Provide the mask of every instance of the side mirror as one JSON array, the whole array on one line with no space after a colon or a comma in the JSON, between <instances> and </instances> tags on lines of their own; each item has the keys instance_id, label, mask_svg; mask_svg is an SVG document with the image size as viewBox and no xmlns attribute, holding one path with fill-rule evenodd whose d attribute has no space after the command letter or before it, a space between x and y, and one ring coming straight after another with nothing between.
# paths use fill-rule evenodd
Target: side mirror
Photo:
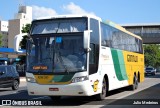
<instances>
[{"instance_id":1,"label":"side mirror","mask_svg":"<svg viewBox=\"0 0 160 108\"><path fill-rule=\"evenodd\" d=\"M19 49L20 43L23 38L23 36L28 35L27 33L21 33L23 34L19 34L15 36L14 41L14 51L19 52Z\"/></svg>"},{"instance_id":2,"label":"side mirror","mask_svg":"<svg viewBox=\"0 0 160 108\"><path fill-rule=\"evenodd\" d=\"M5 72L4 71L0 71L0 75L3 75Z\"/></svg>"},{"instance_id":3,"label":"side mirror","mask_svg":"<svg viewBox=\"0 0 160 108\"><path fill-rule=\"evenodd\" d=\"M88 30L87 30L85 31L84 32L83 37L83 41L84 45L83 43L84 49L86 49L88 53L91 49L89 48L90 42L90 32L93 32Z\"/></svg>"}]
</instances>

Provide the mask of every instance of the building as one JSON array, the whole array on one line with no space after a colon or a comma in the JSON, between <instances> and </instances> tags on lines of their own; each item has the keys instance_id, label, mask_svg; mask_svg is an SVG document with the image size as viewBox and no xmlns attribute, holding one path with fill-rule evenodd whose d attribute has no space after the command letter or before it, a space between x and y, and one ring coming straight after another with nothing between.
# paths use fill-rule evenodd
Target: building
<instances>
[{"instance_id":1,"label":"building","mask_svg":"<svg viewBox=\"0 0 160 108\"><path fill-rule=\"evenodd\" d=\"M144 45L145 44L160 44L160 23L150 23L146 24L124 24L120 26L122 26L127 30L142 37Z\"/></svg>"},{"instance_id":2,"label":"building","mask_svg":"<svg viewBox=\"0 0 160 108\"><path fill-rule=\"evenodd\" d=\"M0 33L2 36L2 47L3 47L7 48L8 46L8 21L0 21Z\"/></svg>"},{"instance_id":3,"label":"building","mask_svg":"<svg viewBox=\"0 0 160 108\"><path fill-rule=\"evenodd\" d=\"M8 48L8 21L0 21L0 33L2 36L1 40L2 42L1 47L6 48ZM7 55L5 54L0 54L0 57L7 57Z\"/></svg>"},{"instance_id":4,"label":"building","mask_svg":"<svg viewBox=\"0 0 160 108\"><path fill-rule=\"evenodd\" d=\"M8 39L8 48L13 48L14 44L14 37L19 34L20 34L23 26L24 28L26 24L30 24L32 20L32 7L26 6L20 6L18 12L19 13L16 13L14 17L15 17L14 19L10 20L9 21L9 30L8 34L9 32ZM10 55L7 57L11 58L15 58L18 56L14 55Z\"/></svg>"}]
</instances>

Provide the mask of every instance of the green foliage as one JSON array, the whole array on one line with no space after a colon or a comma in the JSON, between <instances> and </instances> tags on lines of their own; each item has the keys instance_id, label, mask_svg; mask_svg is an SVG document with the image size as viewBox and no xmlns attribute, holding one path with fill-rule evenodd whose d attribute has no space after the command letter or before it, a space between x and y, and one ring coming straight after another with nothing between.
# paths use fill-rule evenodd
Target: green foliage
<instances>
[{"instance_id":1,"label":"green foliage","mask_svg":"<svg viewBox=\"0 0 160 108\"><path fill-rule=\"evenodd\" d=\"M24 28L23 26L21 32L24 33L29 33L29 32L31 25L32 24L26 24Z\"/></svg>"},{"instance_id":2,"label":"green foliage","mask_svg":"<svg viewBox=\"0 0 160 108\"><path fill-rule=\"evenodd\" d=\"M21 42L20 43L21 49L26 49L27 37L28 36L23 36L23 38ZM25 27L22 27L22 31L20 32L25 33L29 33L29 32L31 25L32 24L26 24ZM21 62L25 62L26 58L26 56L19 56L19 57L21 60Z\"/></svg>"},{"instance_id":3,"label":"green foliage","mask_svg":"<svg viewBox=\"0 0 160 108\"><path fill-rule=\"evenodd\" d=\"M21 49L26 49L27 37L28 36L23 36L23 38L21 42L20 43Z\"/></svg>"},{"instance_id":4,"label":"green foliage","mask_svg":"<svg viewBox=\"0 0 160 108\"><path fill-rule=\"evenodd\" d=\"M144 49L145 59L145 65L147 66L151 66L156 67L160 66L160 45L158 44L151 44L149 45L144 45Z\"/></svg>"},{"instance_id":5,"label":"green foliage","mask_svg":"<svg viewBox=\"0 0 160 108\"><path fill-rule=\"evenodd\" d=\"M2 47L2 34L0 32L0 47Z\"/></svg>"},{"instance_id":6,"label":"green foliage","mask_svg":"<svg viewBox=\"0 0 160 108\"><path fill-rule=\"evenodd\" d=\"M22 49L26 49L27 36L24 36L20 44L20 45ZM26 24L25 27L22 27L22 31L20 32L25 33L29 33L29 32L31 25L32 24Z\"/></svg>"},{"instance_id":7,"label":"green foliage","mask_svg":"<svg viewBox=\"0 0 160 108\"><path fill-rule=\"evenodd\" d=\"M20 44L20 45L22 49L26 49L27 36L24 36ZM32 24L26 24L25 27L22 27L22 31L20 32L25 33L29 33L29 32L31 25Z\"/></svg>"}]
</instances>

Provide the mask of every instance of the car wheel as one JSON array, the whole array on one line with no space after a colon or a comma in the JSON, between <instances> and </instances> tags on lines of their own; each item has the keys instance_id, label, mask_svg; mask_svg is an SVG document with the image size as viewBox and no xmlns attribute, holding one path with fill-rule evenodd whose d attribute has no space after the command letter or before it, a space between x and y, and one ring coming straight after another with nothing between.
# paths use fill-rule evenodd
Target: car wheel
<instances>
[{"instance_id":1,"label":"car wheel","mask_svg":"<svg viewBox=\"0 0 160 108\"><path fill-rule=\"evenodd\" d=\"M17 90L19 87L19 82L16 80L14 80L13 83L12 90Z\"/></svg>"},{"instance_id":2,"label":"car wheel","mask_svg":"<svg viewBox=\"0 0 160 108\"><path fill-rule=\"evenodd\" d=\"M152 74L155 75L155 73Z\"/></svg>"}]
</instances>

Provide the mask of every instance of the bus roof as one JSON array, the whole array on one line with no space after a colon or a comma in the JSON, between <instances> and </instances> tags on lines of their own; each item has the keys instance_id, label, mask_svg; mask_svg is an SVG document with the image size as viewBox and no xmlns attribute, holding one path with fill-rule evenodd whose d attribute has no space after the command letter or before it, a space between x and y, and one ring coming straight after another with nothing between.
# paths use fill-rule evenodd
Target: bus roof
<instances>
[{"instance_id":1,"label":"bus roof","mask_svg":"<svg viewBox=\"0 0 160 108\"><path fill-rule=\"evenodd\" d=\"M47 17L41 17L33 20L33 21L38 20L54 19L61 18L67 18L82 17L86 17L96 19L100 21L101 23L102 21L102 19L101 18L91 14L82 14L74 15L76 14L73 14L69 15L58 15ZM141 37L130 32L126 30L126 29L119 25L114 23L115 22L109 21L103 21L103 23L104 23L118 29L124 32L133 36L142 40L142 38Z\"/></svg>"},{"instance_id":2,"label":"bus roof","mask_svg":"<svg viewBox=\"0 0 160 108\"><path fill-rule=\"evenodd\" d=\"M81 17L85 17L92 18L102 21L101 18L98 17L94 15L90 14L76 14L78 15L74 14L69 14L71 15L58 15L47 17L41 17L33 20L41 20L50 19L63 18L68 18Z\"/></svg>"},{"instance_id":3,"label":"bus roof","mask_svg":"<svg viewBox=\"0 0 160 108\"><path fill-rule=\"evenodd\" d=\"M130 32L126 30L126 29L119 25L114 23L114 22L108 20L104 22L102 23L104 23L118 29L122 31L135 37L142 40L142 38L141 37Z\"/></svg>"}]
</instances>

